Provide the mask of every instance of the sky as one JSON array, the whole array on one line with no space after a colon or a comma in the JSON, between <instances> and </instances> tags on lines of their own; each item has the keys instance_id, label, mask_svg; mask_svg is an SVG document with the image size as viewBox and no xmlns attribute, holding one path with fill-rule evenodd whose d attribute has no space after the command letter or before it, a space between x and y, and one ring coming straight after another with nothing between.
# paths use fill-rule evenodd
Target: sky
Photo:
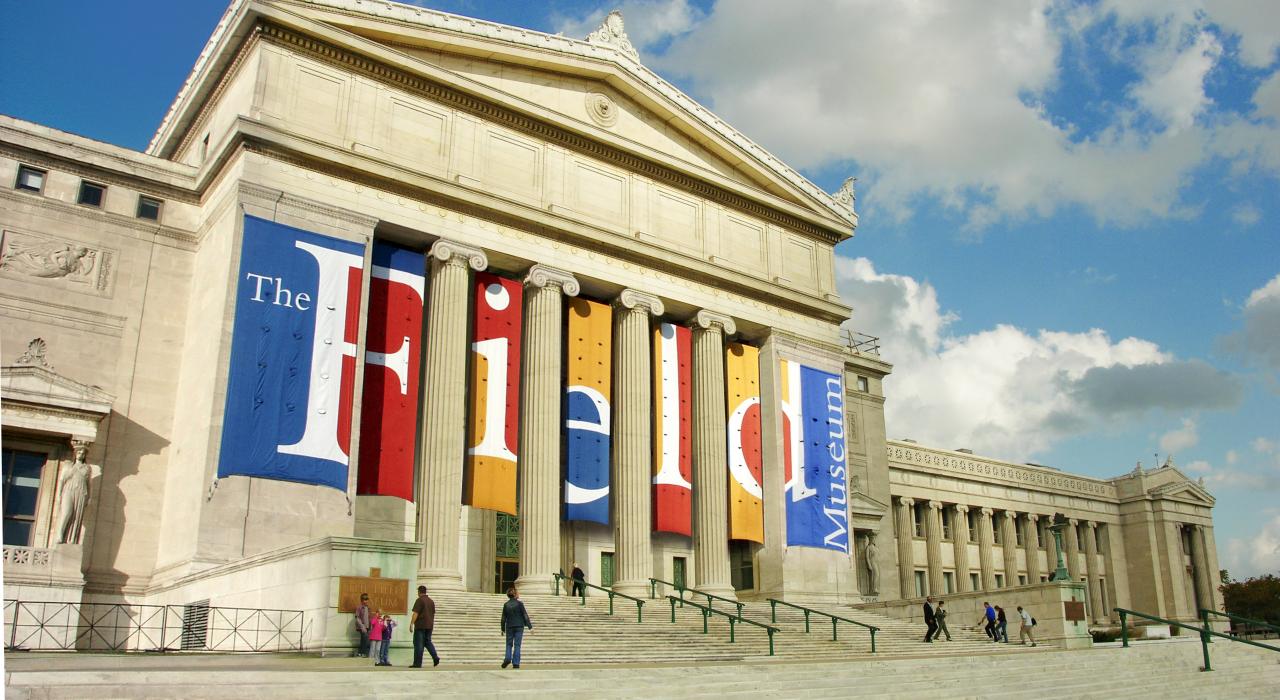
<instances>
[{"instance_id":1,"label":"sky","mask_svg":"<svg viewBox=\"0 0 1280 700\"><path fill-rule=\"evenodd\" d=\"M1214 516L1220 563L1235 579L1280 571L1280 169L1280 3L1264 0L857 0L784 3L765 0L555 0L547 2L423 0L424 7L582 38L618 8L644 63L829 192L850 175L858 177L857 235L837 248L838 291L854 311L847 327L881 338L882 357L896 367L885 383L888 436L1106 478L1172 460L1218 498ZM226 5L219 0L124 0L108 3L0 1L0 112L127 147L144 149Z\"/></svg>"}]
</instances>

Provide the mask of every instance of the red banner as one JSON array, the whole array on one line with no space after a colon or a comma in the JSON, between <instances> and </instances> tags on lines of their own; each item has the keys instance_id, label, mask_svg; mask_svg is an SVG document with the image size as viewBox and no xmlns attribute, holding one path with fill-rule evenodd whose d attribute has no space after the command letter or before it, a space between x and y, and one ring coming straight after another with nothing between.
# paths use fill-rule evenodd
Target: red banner
<instances>
[{"instance_id":1,"label":"red banner","mask_svg":"<svg viewBox=\"0 0 1280 700\"><path fill-rule=\"evenodd\" d=\"M488 272L480 272L475 275L475 314L472 350L471 413L462 503L475 507L516 515L518 426L522 306L522 287L520 283Z\"/></svg>"},{"instance_id":2,"label":"red banner","mask_svg":"<svg viewBox=\"0 0 1280 700\"><path fill-rule=\"evenodd\" d=\"M381 243L374 243L368 314L357 487L357 494L393 496L413 501L415 443L416 445L425 276L425 256L421 253Z\"/></svg>"},{"instance_id":3,"label":"red banner","mask_svg":"<svg viewBox=\"0 0 1280 700\"><path fill-rule=\"evenodd\" d=\"M660 323L654 332L653 391L654 426L653 493L653 530L691 536L691 457L692 447L691 424L691 331L687 328L668 323Z\"/></svg>"}]
</instances>

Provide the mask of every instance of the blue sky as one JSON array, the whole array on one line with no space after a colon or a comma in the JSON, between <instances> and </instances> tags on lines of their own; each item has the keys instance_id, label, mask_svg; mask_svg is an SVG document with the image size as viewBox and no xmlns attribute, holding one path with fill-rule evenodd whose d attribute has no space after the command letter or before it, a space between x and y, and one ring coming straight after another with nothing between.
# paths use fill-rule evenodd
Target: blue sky
<instances>
[{"instance_id":1,"label":"blue sky","mask_svg":"<svg viewBox=\"0 0 1280 700\"><path fill-rule=\"evenodd\" d=\"M1280 570L1280 59L1280 3L1212 0L1159 0L789 3L665 0L523 3L456 0L427 7L583 38L614 7L622 8L630 37L649 66L830 192L848 175L859 176L857 236L837 250L841 292L856 311L850 327L883 337L883 356L898 368L887 384L889 435L1109 478L1173 452L1177 464L1215 493L1219 559L1237 576ZM220 2L19 3L7 0L0 32L0 111L123 146L144 148L225 6Z\"/></svg>"}]
</instances>

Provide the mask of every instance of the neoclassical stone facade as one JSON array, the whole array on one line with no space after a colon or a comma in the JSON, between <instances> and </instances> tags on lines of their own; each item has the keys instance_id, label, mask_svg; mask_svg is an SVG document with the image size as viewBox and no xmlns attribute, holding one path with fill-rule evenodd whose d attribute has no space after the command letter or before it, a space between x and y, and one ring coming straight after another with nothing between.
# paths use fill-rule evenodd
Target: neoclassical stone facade
<instances>
[{"instance_id":1,"label":"neoclassical stone facade","mask_svg":"<svg viewBox=\"0 0 1280 700\"><path fill-rule=\"evenodd\" d=\"M841 340L841 325L851 313L836 293L832 251L857 226L852 186L828 195L641 65L615 15L583 42L402 5L343 0L238 0L231 5L145 154L14 119L0 117L0 321L3 325L5 485L33 489L31 512L5 512L5 591L86 599L306 608L337 620L328 579L374 567L439 588L491 592L517 581L525 590L550 591L551 574L581 564L591 581L642 594L653 577L728 595L856 602L1032 585L1047 579L1057 557L1043 527L1058 512L1071 519L1064 547L1071 579L1087 583L1091 621L1106 623L1117 605L1185 619L1219 604L1210 494L1169 465L1104 481L886 439L883 380L893 369L880 355L855 352ZM348 489L241 475L218 478L241 250L248 216L363 246L385 241L425 255L425 321L412 499L357 493L359 429L350 431ZM523 286L518 505L513 516L463 504L472 370L472 285L480 272L494 272ZM611 524L565 521L562 501L566 307L580 297L612 307ZM841 377L843 490L831 496L848 526L845 550L787 546L784 390L778 364L785 359ZM653 330L659 322L691 328L690 419L691 535L653 531L654 426ZM759 348L761 542L730 539L725 354L730 341ZM74 470L76 446L87 448L89 492L76 542L61 543L63 476ZM358 426L368 348L362 319L348 352L355 368L350 425ZM368 313L369 275L363 276L358 317Z\"/></svg>"}]
</instances>

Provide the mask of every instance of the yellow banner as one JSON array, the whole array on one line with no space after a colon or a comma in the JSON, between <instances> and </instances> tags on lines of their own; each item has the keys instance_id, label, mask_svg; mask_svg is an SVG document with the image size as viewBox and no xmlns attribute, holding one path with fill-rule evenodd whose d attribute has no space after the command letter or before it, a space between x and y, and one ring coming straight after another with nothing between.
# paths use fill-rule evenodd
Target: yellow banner
<instances>
[{"instance_id":1,"label":"yellow banner","mask_svg":"<svg viewBox=\"0 0 1280 700\"><path fill-rule=\"evenodd\" d=\"M726 375L728 426L729 500L729 538L764 543L762 482L763 460L761 422L759 351L754 347L731 342L727 347Z\"/></svg>"}]
</instances>

